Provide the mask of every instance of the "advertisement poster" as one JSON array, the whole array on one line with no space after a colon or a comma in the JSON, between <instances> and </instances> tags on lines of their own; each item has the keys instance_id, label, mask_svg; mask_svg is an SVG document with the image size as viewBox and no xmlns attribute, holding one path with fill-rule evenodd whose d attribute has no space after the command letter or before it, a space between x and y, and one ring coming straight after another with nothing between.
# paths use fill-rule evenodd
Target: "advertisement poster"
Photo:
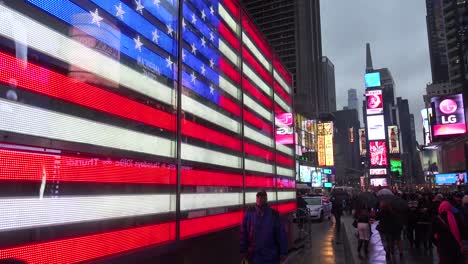
<instances>
[{"instance_id":1,"label":"advertisement poster","mask_svg":"<svg viewBox=\"0 0 468 264\"><path fill-rule=\"evenodd\" d=\"M369 170L369 174L372 175L378 175L380 176L387 175L387 169L385 168L380 168L374 169L376 168L372 168Z\"/></svg>"},{"instance_id":2,"label":"advertisement poster","mask_svg":"<svg viewBox=\"0 0 468 264\"><path fill-rule=\"evenodd\" d=\"M350 128L349 129L349 133L348 131L349 135L349 141L350 143L354 143L355 139L354 132L354 128L352 127Z\"/></svg>"},{"instance_id":3,"label":"advertisement poster","mask_svg":"<svg viewBox=\"0 0 468 264\"><path fill-rule=\"evenodd\" d=\"M453 135L464 134L466 131L465 116L464 111L463 98L462 94L457 94L448 96L436 97L431 98L431 103L433 104L435 117L435 123L433 126L433 136L439 136Z\"/></svg>"},{"instance_id":4,"label":"advertisement poster","mask_svg":"<svg viewBox=\"0 0 468 264\"><path fill-rule=\"evenodd\" d=\"M302 122L302 130L304 131L305 137L304 135L305 140L304 144L306 148L310 151L315 152L317 151L316 140L317 123L316 120L306 120Z\"/></svg>"},{"instance_id":5,"label":"advertisement poster","mask_svg":"<svg viewBox=\"0 0 468 264\"><path fill-rule=\"evenodd\" d=\"M391 159L390 162L390 171L396 173L398 173L398 175L400 178L403 174L402 165L402 161L398 159Z\"/></svg>"},{"instance_id":6,"label":"advertisement poster","mask_svg":"<svg viewBox=\"0 0 468 264\"><path fill-rule=\"evenodd\" d=\"M367 155L367 151L366 138L365 130L364 128L360 128L359 131L359 144L360 154L361 156L365 156Z\"/></svg>"},{"instance_id":7,"label":"advertisement poster","mask_svg":"<svg viewBox=\"0 0 468 264\"><path fill-rule=\"evenodd\" d=\"M323 182L322 181L322 175L320 171L318 171L312 170L312 177L311 186L314 187L322 187Z\"/></svg>"},{"instance_id":8,"label":"advertisement poster","mask_svg":"<svg viewBox=\"0 0 468 264\"><path fill-rule=\"evenodd\" d=\"M371 73L366 73L365 76L365 84L366 88L374 87L378 87L381 86L380 73L381 72L375 72Z\"/></svg>"},{"instance_id":9,"label":"advertisement poster","mask_svg":"<svg viewBox=\"0 0 468 264\"><path fill-rule=\"evenodd\" d=\"M382 114L383 112L383 103L382 90L372 90L370 91L366 91L366 95L367 107L366 109L367 115Z\"/></svg>"},{"instance_id":10,"label":"advertisement poster","mask_svg":"<svg viewBox=\"0 0 468 264\"><path fill-rule=\"evenodd\" d=\"M386 166L388 165L387 158L387 154L385 141L371 141L369 142L370 160L371 166L376 167L382 166Z\"/></svg>"},{"instance_id":11,"label":"advertisement poster","mask_svg":"<svg viewBox=\"0 0 468 264\"><path fill-rule=\"evenodd\" d=\"M312 178L312 171L314 171L314 168L312 167L300 165L300 172L299 181L302 182L307 182L305 183L311 182Z\"/></svg>"},{"instance_id":12,"label":"advertisement poster","mask_svg":"<svg viewBox=\"0 0 468 264\"><path fill-rule=\"evenodd\" d=\"M387 127L388 131L388 139L389 153L393 154L397 154L400 153L399 140L399 131L397 126L389 126Z\"/></svg>"},{"instance_id":13,"label":"advertisement poster","mask_svg":"<svg viewBox=\"0 0 468 264\"><path fill-rule=\"evenodd\" d=\"M275 124L277 128L276 131L276 142L277 144L288 145L294 144L293 123L293 114L291 113L284 113L275 116Z\"/></svg>"},{"instance_id":14,"label":"advertisement poster","mask_svg":"<svg viewBox=\"0 0 468 264\"><path fill-rule=\"evenodd\" d=\"M318 124L318 162L319 166L324 166L326 165L325 148L325 143L324 128L324 124L322 123L320 124Z\"/></svg>"},{"instance_id":15,"label":"advertisement poster","mask_svg":"<svg viewBox=\"0 0 468 264\"><path fill-rule=\"evenodd\" d=\"M421 115L423 124L424 134L424 144L425 146L429 145L432 141L431 137L430 122L430 121L432 117L432 108L426 108L421 110Z\"/></svg>"},{"instance_id":16,"label":"advertisement poster","mask_svg":"<svg viewBox=\"0 0 468 264\"><path fill-rule=\"evenodd\" d=\"M384 116L382 115L379 115L375 116L367 116L367 121L368 131L367 135L369 140L385 140L385 133Z\"/></svg>"},{"instance_id":17,"label":"advertisement poster","mask_svg":"<svg viewBox=\"0 0 468 264\"><path fill-rule=\"evenodd\" d=\"M435 183L438 185L462 185L467 184L467 173L447 173L443 174L436 174L435 177Z\"/></svg>"},{"instance_id":18,"label":"advertisement poster","mask_svg":"<svg viewBox=\"0 0 468 264\"><path fill-rule=\"evenodd\" d=\"M370 179L370 185L375 186L388 186L388 183L386 178L372 178L374 179Z\"/></svg>"},{"instance_id":19,"label":"advertisement poster","mask_svg":"<svg viewBox=\"0 0 468 264\"><path fill-rule=\"evenodd\" d=\"M325 165L328 166L334 166L334 159L333 140L333 123L331 122L327 122L329 123L324 123L325 144L325 158L326 160Z\"/></svg>"}]
</instances>

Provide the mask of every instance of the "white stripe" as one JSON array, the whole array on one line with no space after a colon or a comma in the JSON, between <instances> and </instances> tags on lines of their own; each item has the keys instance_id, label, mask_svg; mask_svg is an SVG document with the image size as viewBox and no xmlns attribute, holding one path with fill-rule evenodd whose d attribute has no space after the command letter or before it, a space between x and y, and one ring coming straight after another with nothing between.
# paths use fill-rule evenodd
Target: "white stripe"
<instances>
[{"instance_id":1,"label":"white stripe","mask_svg":"<svg viewBox=\"0 0 468 264\"><path fill-rule=\"evenodd\" d=\"M290 156L293 156L294 154L293 149L290 148L284 145L278 144L277 143L276 148L277 150L286 154Z\"/></svg>"},{"instance_id":2,"label":"white stripe","mask_svg":"<svg viewBox=\"0 0 468 264\"><path fill-rule=\"evenodd\" d=\"M246 158L245 161L245 169L250 171L254 171L266 173L273 173L274 166L270 164L249 159Z\"/></svg>"},{"instance_id":3,"label":"white stripe","mask_svg":"<svg viewBox=\"0 0 468 264\"><path fill-rule=\"evenodd\" d=\"M226 92L232 96L237 99L241 98L240 97L239 89L229 81L220 75L219 78L219 87L220 87Z\"/></svg>"},{"instance_id":4,"label":"white stripe","mask_svg":"<svg viewBox=\"0 0 468 264\"><path fill-rule=\"evenodd\" d=\"M243 193L192 193L188 194L181 194L181 209L182 211L208 208L241 205L243 205Z\"/></svg>"},{"instance_id":5,"label":"white stripe","mask_svg":"<svg viewBox=\"0 0 468 264\"><path fill-rule=\"evenodd\" d=\"M127 195L105 196L69 196L53 198L8 198L0 199L0 231L5 231L19 229L33 228L63 224L69 224L82 222L103 220L122 217L138 216L171 212L175 211L175 195L164 194L158 195L150 194L152 195Z\"/></svg>"},{"instance_id":6,"label":"white stripe","mask_svg":"<svg viewBox=\"0 0 468 264\"><path fill-rule=\"evenodd\" d=\"M248 204L255 203L256 201L256 192L246 192L245 195L245 203ZM272 202L276 201L276 192L267 192L267 195L268 201Z\"/></svg>"},{"instance_id":7,"label":"white stripe","mask_svg":"<svg viewBox=\"0 0 468 264\"><path fill-rule=\"evenodd\" d=\"M286 168L278 166L277 167L277 174L283 176L294 177L294 171L291 169Z\"/></svg>"},{"instance_id":8,"label":"white stripe","mask_svg":"<svg viewBox=\"0 0 468 264\"><path fill-rule=\"evenodd\" d=\"M204 105L193 99L185 95L182 95L182 106L183 110L191 113L201 118L214 123L223 127L236 133L240 133L240 123L217 111L209 107Z\"/></svg>"},{"instance_id":9,"label":"white stripe","mask_svg":"<svg viewBox=\"0 0 468 264\"><path fill-rule=\"evenodd\" d=\"M173 157L175 150L175 142L167 139L138 132L81 118L24 105L1 99L0 102L0 113L1 119L0 126L0 130L42 137L52 139L89 144L144 153L169 157Z\"/></svg>"},{"instance_id":10,"label":"white stripe","mask_svg":"<svg viewBox=\"0 0 468 264\"><path fill-rule=\"evenodd\" d=\"M245 45L249 48L251 52L260 62L267 70L269 72L270 72L272 67L270 62L264 57L260 51L250 39L245 32L242 32L242 40Z\"/></svg>"},{"instance_id":11,"label":"white stripe","mask_svg":"<svg viewBox=\"0 0 468 264\"><path fill-rule=\"evenodd\" d=\"M291 112L291 108L290 107L279 95L275 93L274 99L277 104L283 108L283 110L284 110L289 113Z\"/></svg>"},{"instance_id":12,"label":"white stripe","mask_svg":"<svg viewBox=\"0 0 468 264\"><path fill-rule=\"evenodd\" d=\"M216 165L229 167L236 168L242 168L242 158L234 155L227 154L217 151L207 149L183 143L182 142L181 151L181 155L182 159L187 160L198 162L206 163Z\"/></svg>"},{"instance_id":13,"label":"white stripe","mask_svg":"<svg viewBox=\"0 0 468 264\"><path fill-rule=\"evenodd\" d=\"M144 94L157 100L172 105L175 100L173 90L168 86L157 81L144 77L144 75L104 55L85 46L80 43L54 31L47 27L27 17L0 5L0 14L10 16L13 20L22 22L29 30L28 33L27 43L22 43L28 46L72 65L75 65L101 77L126 86L135 91ZM11 29L9 23L0 23L0 34L9 38L15 40L15 31ZM117 71L108 69L118 69ZM76 56L80 54L83 56Z\"/></svg>"},{"instance_id":14,"label":"white stripe","mask_svg":"<svg viewBox=\"0 0 468 264\"><path fill-rule=\"evenodd\" d=\"M275 69L273 72L273 74L275 79L284 89L284 90L288 92L288 94L291 94L291 87L288 85L286 83L281 76L282 75L279 75L276 71Z\"/></svg>"},{"instance_id":15,"label":"white stripe","mask_svg":"<svg viewBox=\"0 0 468 264\"><path fill-rule=\"evenodd\" d=\"M292 191L293 192L289 191L287 191L281 192L283 191L278 191L277 195L278 197L278 201L283 200L287 200L296 199L296 192Z\"/></svg>"},{"instance_id":16,"label":"white stripe","mask_svg":"<svg viewBox=\"0 0 468 264\"><path fill-rule=\"evenodd\" d=\"M270 87L251 69L244 61L243 64L243 72L259 87L268 95L270 96L272 95L271 90L272 92L271 87Z\"/></svg>"},{"instance_id":17,"label":"white stripe","mask_svg":"<svg viewBox=\"0 0 468 264\"><path fill-rule=\"evenodd\" d=\"M220 39L219 42L219 49L232 63L238 67L239 65L239 58L235 52L227 45Z\"/></svg>"},{"instance_id":18,"label":"white stripe","mask_svg":"<svg viewBox=\"0 0 468 264\"><path fill-rule=\"evenodd\" d=\"M219 3L218 7L219 11L219 14L221 17L235 33L237 35L239 35L239 29L238 25L234 19L231 16L224 8L221 4L222 3Z\"/></svg>"},{"instance_id":19,"label":"white stripe","mask_svg":"<svg viewBox=\"0 0 468 264\"><path fill-rule=\"evenodd\" d=\"M244 136L256 142L260 143L269 147L273 147L273 139L258 132L245 125L244 126Z\"/></svg>"},{"instance_id":20,"label":"white stripe","mask_svg":"<svg viewBox=\"0 0 468 264\"><path fill-rule=\"evenodd\" d=\"M257 113L263 117L268 120L272 120L273 116L272 112L268 110L259 104L251 98L248 95L244 94L244 104L252 109Z\"/></svg>"}]
</instances>

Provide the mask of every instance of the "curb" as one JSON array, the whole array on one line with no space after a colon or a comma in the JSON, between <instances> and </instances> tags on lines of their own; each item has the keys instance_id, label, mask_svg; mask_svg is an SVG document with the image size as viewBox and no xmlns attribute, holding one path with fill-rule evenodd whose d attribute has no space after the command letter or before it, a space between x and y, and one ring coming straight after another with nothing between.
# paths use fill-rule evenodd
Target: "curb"
<instances>
[{"instance_id":1,"label":"curb","mask_svg":"<svg viewBox=\"0 0 468 264\"><path fill-rule=\"evenodd\" d=\"M346 232L342 232L345 255L346 261L347 259L347 264L354 264L356 263L354 257L352 253L351 244L348 232L346 228L346 226L344 222L342 222L341 225L341 230L343 230Z\"/></svg>"}]
</instances>

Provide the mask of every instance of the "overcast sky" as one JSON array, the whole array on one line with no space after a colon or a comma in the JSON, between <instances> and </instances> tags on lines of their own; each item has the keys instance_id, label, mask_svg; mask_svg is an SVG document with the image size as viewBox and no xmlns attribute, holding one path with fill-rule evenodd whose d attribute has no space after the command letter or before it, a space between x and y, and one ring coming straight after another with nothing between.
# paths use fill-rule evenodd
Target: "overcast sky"
<instances>
[{"instance_id":1,"label":"overcast sky","mask_svg":"<svg viewBox=\"0 0 468 264\"><path fill-rule=\"evenodd\" d=\"M389 68L396 83L395 96L399 96L409 100L410 110L414 115L418 142L422 144L422 126L420 111L424 106L422 95L425 93L426 84L431 82L431 75L426 22L425 0L321 0L321 16L323 55L328 56L335 65L335 72L337 103L337 109L340 110L347 105L347 90L355 87L358 91L359 104L361 108L364 93L363 76L365 69L365 43L370 42L374 68Z\"/></svg>"}]
</instances>

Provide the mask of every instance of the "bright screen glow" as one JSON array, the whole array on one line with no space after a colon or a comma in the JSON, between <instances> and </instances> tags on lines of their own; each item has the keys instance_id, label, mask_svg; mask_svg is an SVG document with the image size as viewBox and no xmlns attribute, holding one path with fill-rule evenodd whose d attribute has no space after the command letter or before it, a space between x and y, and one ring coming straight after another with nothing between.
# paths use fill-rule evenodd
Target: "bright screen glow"
<instances>
[{"instance_id":1,"label":"bright screen glow","mask_svg":"<svg viewBox=\"0 0 468 264\"><path fill-rule=\"evenodd\" d=\"M284 114L280 114L275 117L275 124L277 128L276 131L276 143L278 144L287 145L294 144L293 125L293 114L291 113L282 113Z\"/></svg>"},{"instance_id":2,"label":"bright screen glow","mask_svg":"<svg viewBox=\"0 0 468 264\"><path fill-rule=\"evenodd\" d=\"M390 171L393 172L398 172L400 177L403 175L402 166L402 161L400 160L394 159L390 159Z\"/></svg>"},{"instance_id":3,"label":"bright screen glow","mask_svg":"<svg viewBox=\"0 0 468 264\"><path fill-rule=\"evenodd\" d=\"M433 136L440 136L462 134L466 133L465 115L464 111L463 98L462 94L457 94L455 95L446 96L440 97L433 97L430 102L434 105L435 119L435 123L433 127Z\"/></svg>"},{"instance_id":4,"label":"bright screen glow","mask_svg":"<svg viewBox=\"0 0 468 264\"><path fill-rule=\"evenodd\" d=\"M386 168L382 168L374 169L376 168L372 168L369 170L369 174L372 175L385 175L387 174L387 170Z\"/></svg>"},{"instance_id":5,"label":"bright screen glow","mask_svg":"<svg viewBox=\"0 0 468 264\"><path fill-rule=\"evenodd\" d=\"M370 179L370 185L375 186L388 186L388 183L386 178L372 178L374 179Z\"/></svg>"},{"instance_id":6,"label":"bright screen glow","mask_svg":"<svg viewBox=\"0 0 468 264\"><path fill-rule=\"evenodd\" d=\"M385 138L385 133L384 116L382 115L379 115L375 116L367 116L368 135L368 139L371 140L384 140Z\"/></svg>"},{"instance_id":7,"label":"bright screen glow","mask_svg":"<svg viewBox=\"0 0 468 264\"><path fill-rule=\"evenodd\" d=\"M399 131L397 126L389 126L387 127L388 131L388 138L389 150L391 154L396 154L400 153L399 142Z\"/></svg>"},{"instance_id":8,"label":"bright screen glow","mask_svg":"<svg viewBox=\"0 0 468 264\"><path fill-rule=\"evenodd\" d=\"M312 176L312 171L314 171L314 168L312 167L300 165L299 167L300 169L299 181L302 182L311 182Z\"/></svg>"},{"instance_id":9,"label":"bright screen glow","mask_svg":"<svg viewBox=\"0 0 468 264\"><path fill-rule=\"evenodd\" d=\"M373 87L377 87L381 86L380 74L379 72L376 72L372 73L366 73L365 76L365 86L368 88Z\"/></svg>"},{"instance_id":10,"label":"bright screen glow","mask_svg":"<svg viewBox=\"0 0 468 264\"><path fill-rule=\"evenodd\" d=\"M462 185L466 184L468 180L467 178L467 174L466 172L464 173L456 173L436 174L435 177L435 183L438 185Z\"/></svg>"},{"instance_id":11,"label":"bright screen glow","mask_svg":"<svg viewBox=\"0 0 468 264\"><path fill-rule=\"evenodd\" d=\"M369 115L378 114L382 114L383 112L383 103L382 90L371 90L366 92L366 94L367 108L366 106L368 116Z\"/></svg>"},{"instance_id":12,"label":"bright screen glow","mask_svg":"<svg viewBox=\"0 0 468 264\"><path fill-rule=\"evenodd\" d=\"M387 151L385 141L371 141L370 143L369 141L370 156L371 162L370 160L371 166L377 167L380 166L387 166Z\"/></svg>"}]
</instances>

